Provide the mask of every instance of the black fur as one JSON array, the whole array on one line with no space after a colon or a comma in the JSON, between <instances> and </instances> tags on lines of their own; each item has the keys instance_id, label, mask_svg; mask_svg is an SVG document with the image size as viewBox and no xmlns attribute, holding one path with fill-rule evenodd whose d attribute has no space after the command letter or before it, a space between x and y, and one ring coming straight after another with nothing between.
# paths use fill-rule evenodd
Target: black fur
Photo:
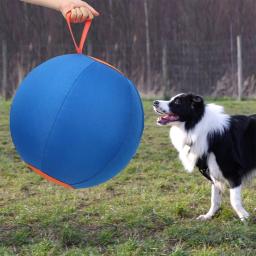
<instances>
[{"instance_id":1,"label":"black fur","mask_svg":"<svg viewBox=\"0 0 256 256\"><path fill-rule=\"evenodd\" d=\"M171 112L178 115L181 122L185 122L185 128L188 130L193 128L201 119L204 113L205 107L205 105L203 99L199 96L190 93L188 94L182 94L169 103L169 107Z\"/></svg>"},{"instance_id":2,"label":"black fur","mask_svg":"<svg viewBox=\"0 0 256 256\"><path fill-rule=\"evenodd\" d=\"M217 162L223 175L228 181L231 188L241 185L244 178L254 170L256 170L256 115L247 116L241 115L236 115L234 116L230 116L230 126L222 134L218 133L210 134L208 137L209 148L208 153L214 153ZM181 121L185 122L185 129L188 130L193 129L203 116L205 111L205 105L203 99L199 96L190 93L180 95L170 102L169 107L172 112L179 115ZM200 171L207 179L211 180L207 163L207 154L197 160L197 166Z\"/></svg>"},{"instance_id":3,"label":"black fur","mask_svg":"<svg viewBox=\"0 0 256 256\"><path fill-rule=\"evenodd\" d=\"M231 188L239 186L242 182L242 180L254 170L256 169L256 115L248 116L237 115L230 117L230 127L222 134L215 133L208 136L209 149L209 153L212 152L215 154L216 160L222 172L223 176L227 179L229 183Z\"/></svg>"},{"instance_id":4,"label":"black fur","mask_svg":"<svg viewBox=\"0 0 256 256\"><path fill-rule=\"evenodd\" d=\"M202 175L210 181L212 182L212 180L210 176L210 171L207 164L207 155L203 155L203 157L199 158L197 161L196 165Z\"/></svg>"},{"instance_id":5,"label":"black fur","mask_svg":"<svg viewBox=\"0 0 256 256\"><path fill-rule=\"evenodd\" d=\"M235 115L233 116L229 116L229 124L224 131L212 133L208 134L208 152L203 156L199 158L196 165L204 176L211 180L207 162L208 156L211 152L215 155L217 163L224 178L228 181L231 188L239 186L245 177L251 174L252 171L256 171L256 115L247 116L243 115ZM193 129L200 121L206 112L206 106L203 99L199 96L189 93L187 94L181 94L173 98L168 104L170 113L173 113L179 117L179 121L184 122L186 131ZM158 107L160 102L156 100L154 107Z\"/></svg>"}]
</instances>

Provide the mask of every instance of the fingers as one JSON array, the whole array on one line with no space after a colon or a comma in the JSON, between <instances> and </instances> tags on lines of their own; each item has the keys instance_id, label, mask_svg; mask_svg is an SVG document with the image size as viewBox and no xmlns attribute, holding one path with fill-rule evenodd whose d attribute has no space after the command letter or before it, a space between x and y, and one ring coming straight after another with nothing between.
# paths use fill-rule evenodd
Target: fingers
<instances>
[{"instance_id":1,"label":"fingers","mask_svg":"<svg viewBox=\"0 0 256 256\"><path fill-rule=\"evenodd\" d=\"M78 8L73 8L71 11L71 22L78 23L86 21L88 19L93 19L94 17L93 13L87 8L85 7L79 7L81 8L76 7Z\"/></svg>"},{"instance_id":2,"label":"fingers","mask_svg":"<svg viewBox=\"0 0 256 256\"><path fill-rule=\"evenodd\" d=\"M76 8L76 12L77 16L76 17L75 22L80 22L81 18L82 20L83 14L80 8Z\"/></svg>"},{"instance_id":3,"label":"fingers","mask_svg":"<svg viewBox=\"0 0 256 256\"><path fill-rule=\"evenodd\" d=\"M86 3L85 4L86 6L91 12L94 16L99 16L100 15L99 12L96 11L93 7Z\"/></svg>"},{"instance_id":4,"label":"fingers","mask_svg":"<svg viewBox=\"0 0 256 256\"><path fill-rule=\"evenodd\" d=\"M67 1L63 1L61 7L60 5L60 10L65 18L68 11L72 12L70 17L72 23L78 23L86 21L88 19L92 19L95 17L93 16L98 16L99 14L94 8L85 2L80 0L65 0Z\"/></svg>"},{"instance_id":5,"label":"fingers","mask_svg":"<svg viewBox=\"0 0 256 256\"><path fill-rule=\"evenodd\" d=\"M72 22L76 22L77 14L77 8L73 8L71 11L71 17L70 15L71 21Z\"/></svg>"},{"instance_id":6,"label":"fingers","mask_svg":"<svg viewBox=\"0 0 256 256\"><path fill-rule=\"evenodd\" d=\"M81 7L80 10L82 14L81 19L80 17L80 22L82 22L88 19L93 19L94 17L94 16L90 10L84 7Z\"/></svg>"}]
</instances>

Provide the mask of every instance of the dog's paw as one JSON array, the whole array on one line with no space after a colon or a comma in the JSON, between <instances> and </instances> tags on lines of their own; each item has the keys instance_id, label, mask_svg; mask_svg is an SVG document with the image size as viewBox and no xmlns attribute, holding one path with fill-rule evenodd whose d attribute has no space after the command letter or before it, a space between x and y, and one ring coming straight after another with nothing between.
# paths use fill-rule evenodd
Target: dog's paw
<instances>
[{"instance_id":1,"label":"dog's paw","mask_svg":"<svg viewBox=\"0 0 256 256\"><path fill-rule=\"evenodd\" d=\"M246 222L249 217L250 217L249 213L246 212L241 218L240 216L240 220L243 222Z\"/></svg>"},{"instance_id":2,"label":"dog's paw","mask_svg":"<svg viewBox=\"0 0 256 256\"><path fill-rule=\"evenodd\" d=\"M196 218L196 220L204 221L208 220L212 218L212 215L206 214L205 215L201 215Z\"/></svg>"}]
</instances>

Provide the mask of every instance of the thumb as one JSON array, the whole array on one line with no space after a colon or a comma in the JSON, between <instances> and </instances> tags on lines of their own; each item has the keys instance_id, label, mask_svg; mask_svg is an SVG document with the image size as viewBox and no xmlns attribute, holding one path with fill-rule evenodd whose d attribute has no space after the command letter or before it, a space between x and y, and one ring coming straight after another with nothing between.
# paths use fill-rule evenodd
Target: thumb
<instances>
[{"instance_id":1,"label":"thumb","mask_svg":"<svg viewBox=\"0 0 256 256\"><path fill-rule=\"evenodd\" d=\"M99 16L100 15L99 12L96 11L93 7L88 4L84 2L86 7L91 11L94 16Z\"/></svg>"}]
</instances>

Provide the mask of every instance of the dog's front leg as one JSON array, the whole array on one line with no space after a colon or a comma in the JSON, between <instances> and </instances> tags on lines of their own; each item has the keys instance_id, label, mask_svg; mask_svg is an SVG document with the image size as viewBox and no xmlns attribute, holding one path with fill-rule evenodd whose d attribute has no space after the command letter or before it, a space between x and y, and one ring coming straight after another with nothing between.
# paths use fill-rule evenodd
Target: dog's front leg
<instances>
[{"instance_id":1,"label":"dog's front leg","mask_svg":"<svg viewBox=\"0 0 256 256\"><path fill-rule=\"evenodd\" d=\"M233 208L241 220L242 221L244 221L249 217L249 213L245 210L242 204L241 193L241 185L230 189L230 201Z\"/></svg>"},{"instance_id":2,"label":"dog's front leg","mask_svg":"<svg viewBox=\"0 0 256 256\"><path fill-rule=\"evenodd\" d=\"M197 217L197 220L207 220L212 218L219 209L221 204L221 198L222 196L221 191L216 185L212 184L211 191L211 206L207 214L203 215L199 215L201 216Z\"/></svg>"},{"instance_id":3,"label":"dog's front leg","mask_svg":"<svg viewBox=\"0 0 256 256\"><path fill-rule=\"evenodd\" d=\"M179 157L185 169L186 170L191 173L194 169L198 158L198 156L191 151L191 147L185 145L181 151L180 150Z\"/></svg>"}]
</instances>

